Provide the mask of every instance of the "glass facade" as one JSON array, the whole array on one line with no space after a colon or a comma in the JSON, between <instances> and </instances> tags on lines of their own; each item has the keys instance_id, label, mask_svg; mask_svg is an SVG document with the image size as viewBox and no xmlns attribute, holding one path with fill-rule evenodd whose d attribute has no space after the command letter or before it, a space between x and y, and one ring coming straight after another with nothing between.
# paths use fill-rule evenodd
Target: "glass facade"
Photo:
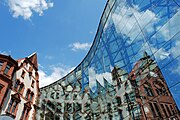
<instances>
[{"instance_id":1,"label":"glass facade","mask_svg":"<svg viewBox=\"0 0 180 120\"><path fill-rule=\"evenodd\" d=\"M180 23L180 0L109 0L106 5L92 46L84 59L74 70L64 77L53 83L40 89L41 93L39 104L40 109L37 112L37 119L50 119L60 120L66 119L81 120L102 119L112 120L156 118L170 119L171 118L178 119L178 107L180 107ZM173 113L169 113L169 109L173 109ZM168 103L167 99L171 99L171 103Z\"/></svg>"}]
</instances>

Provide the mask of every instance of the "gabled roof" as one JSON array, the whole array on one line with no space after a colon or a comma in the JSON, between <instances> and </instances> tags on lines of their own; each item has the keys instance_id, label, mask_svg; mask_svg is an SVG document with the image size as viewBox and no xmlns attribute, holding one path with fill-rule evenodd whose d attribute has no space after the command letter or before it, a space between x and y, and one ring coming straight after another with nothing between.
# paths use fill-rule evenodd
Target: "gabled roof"
<instances>
[{"instance_id":1,"label":"gabled roof","mask_svg":"<svg viewBox=\"0 0 180 120\"><path fill-rule=\"evenodd\" d=\"M36 51L35 53L34 53L27 57L27 58L33 65L37 70L38 68L37 55Z\"/></svg>"}]
</instances>

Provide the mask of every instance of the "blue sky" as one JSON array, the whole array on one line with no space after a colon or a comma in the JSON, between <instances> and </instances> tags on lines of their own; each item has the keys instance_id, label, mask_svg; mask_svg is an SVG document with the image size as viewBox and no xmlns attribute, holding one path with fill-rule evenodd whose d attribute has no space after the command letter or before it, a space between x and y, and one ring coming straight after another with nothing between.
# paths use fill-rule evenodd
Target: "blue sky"
<instances>
[{"instance_id":1,"label":"blue sky","mask_svg":"<svg viewBox=\"0 0 180 120\"><path fill-rule=\"evenodd\" d=\"M38 58L40 74L43 81L40 80L41 86L48 84L58 79L63 76L68 72L78 65L82 60L86 54L93 41L99 22L102 13L105 5L107 1L101 0L55 0L51 1L37 0L30 0L30 3L24 2L18 2L18 0L0 0L0 19L1 47L0 52L5 54L9 54L15 59L26 57L34 52L38 52ZM39 6L35 6L35 3L39 3Z\"/></svg>"}]
</instances>

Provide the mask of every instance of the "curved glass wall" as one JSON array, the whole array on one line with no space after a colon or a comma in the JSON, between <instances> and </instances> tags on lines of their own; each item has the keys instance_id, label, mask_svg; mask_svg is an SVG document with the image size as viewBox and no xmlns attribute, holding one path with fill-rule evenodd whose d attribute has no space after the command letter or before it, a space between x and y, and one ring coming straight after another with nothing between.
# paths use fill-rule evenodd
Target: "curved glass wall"
<instances>
[{"instance_id":1,"label":"curved glass wall","mask_svg":"<svg viewBox=\"0 0 180 120\"><path fill-rule=\"evenodd\" d=\"M106 5L105 9L101 18L97 33L92 46L86 57L84 59L71 73L59 80L51 84L40 89L41 95L39 105L42 109L37 111L37 119L109 119L127 119L162 118L174 118L178 119L178 107L180 107L180 43L180 0L109 0Z\"/></svg>"}]
</instances>

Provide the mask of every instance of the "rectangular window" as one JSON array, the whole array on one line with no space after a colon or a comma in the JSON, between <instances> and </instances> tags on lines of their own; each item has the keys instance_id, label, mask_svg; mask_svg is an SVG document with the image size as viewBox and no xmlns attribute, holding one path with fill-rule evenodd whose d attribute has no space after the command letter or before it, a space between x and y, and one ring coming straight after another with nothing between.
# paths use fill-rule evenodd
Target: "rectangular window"
<instances>
[{"instance_id":1,"label":"rectangular window","mask_svg":"<svg viewBox=\"0 0 180 120\"><path fill-rule=\"evenodd\" d=\"M2 90L3 89L3 85L1 83L0 86L0 94Z\"/></svg>"},{"instance_id":2,"label":"rectangular window","mask_svg":"<svg viewBox=\"0 0 180 120\"><path fill-rule=\"evenodd\" d=\"M21 120L23 120L24 119L25 109L24 107L21 117Z\"/></svg>"},{"instance_id":3,"label":"rectangular window","mask_svg":"<svg viewBox=\"0 0 180 120\"><path fill-rule=\"evenodd\" d=\"M17 106L17 102L15 101L14 101L12 109L12 112L11 112L13 115Z\"/></svg>"},{"instance_id":4,"label":"rectangular window","mask_svg":"<svg viewBox=\"0 0 180 120\"><path fill-rule=\"evenodd\" d=\"M19 79L18 81L17 79L16 82L14 86L14 89L17 90L20 83Z\"/></svg>"},{"instance_id":5,"label":"rectangular window","mask_svg":"<svg viewBox=\"0 0 180 120\"><path fill-rule=\"evenodd\" d=\"M27 90L26 97L24 98L29 99L30 91L31 90Z\"/></svg>"},{"instance_id":6,"label":"rectangular window","mask_svg":"<svg viewBox=\"0 0 180 120\"><path fill-rule=\"evenodd\" d=\"M29 111L31 110L27 109L26 108L25 120L28 119Z\"/></svg>"},{"instance_id":7,"label":"rectangular window","mask_svg":"<svg viewBox=\"0 0 180 120\"><path fill-rule=\"evenodd\" d=\"M34 93L31 93L30 95L30 99L32 102L34 95Z\"/></svg>"},{"instance_id":8,"label":"rectangular window","mask_svg":"<svg viewBox=\"0 0 180 120\"><path fill-rule=\"evenodd\" d=\"M4 72L5 74L9 74L8 73L10 69L10 67L11 66L7 65Z\"/></svg>"},{"instance_id":9,"label":"rectangular window","mask_svg":"<svg viewBox=\"0 0 180 120\"><path fill-rule=\"evenodd\" d=\"M0 61L0 71L3 65L2 61L1 63Z\"/></svg>"},{"instance_id":10,"label":"rectangular window","mask_svg":"<svg viewBox=\"0 0 180 120\"><path fill-rule=\"evenodd\" d=\"M17 110L16 111L18 104L18 103L15 99L11 99L8 106L7 111L9 113L13 115L15 115Z\"/></svg>"},{"instance_id":11,"label":"rectangular window","mask_svg":"<svg viewBox=\"0 0 180 120\"><path fill-rule=\"evenodd\" d=\"M12 105L14 101L12 98L8 106L7 111L10 112Z\"/></svg>"},{"instance_id":12,"label":"rectangular window","mask_svg":"<svg viewBox=\"0 0 180 120\"><path fill-rule=\"evenodd\" d=\"M23 79L25 76L25 71L23 69L21 76Z\"/></svg>"},{"instance_id":13,"label":"rectangular window","mask_svg":"<svg viewBox=\"0 0 180 120\"><path fill-rule=\"evenodd\" d=\"M33 79L32 82L31 87L34 88L34 85L35 81Z\"/></svg>"},{"instance_id":14,"label":"rectangular window","mask_svg":"<svg viewBox=\"0 0 180 120\"><path fill-rule=\"evenodd\" d=\"M23 92L24 85L25 84L21 83L18 91L21 93Z\"/></svg>"}]
</instances>

